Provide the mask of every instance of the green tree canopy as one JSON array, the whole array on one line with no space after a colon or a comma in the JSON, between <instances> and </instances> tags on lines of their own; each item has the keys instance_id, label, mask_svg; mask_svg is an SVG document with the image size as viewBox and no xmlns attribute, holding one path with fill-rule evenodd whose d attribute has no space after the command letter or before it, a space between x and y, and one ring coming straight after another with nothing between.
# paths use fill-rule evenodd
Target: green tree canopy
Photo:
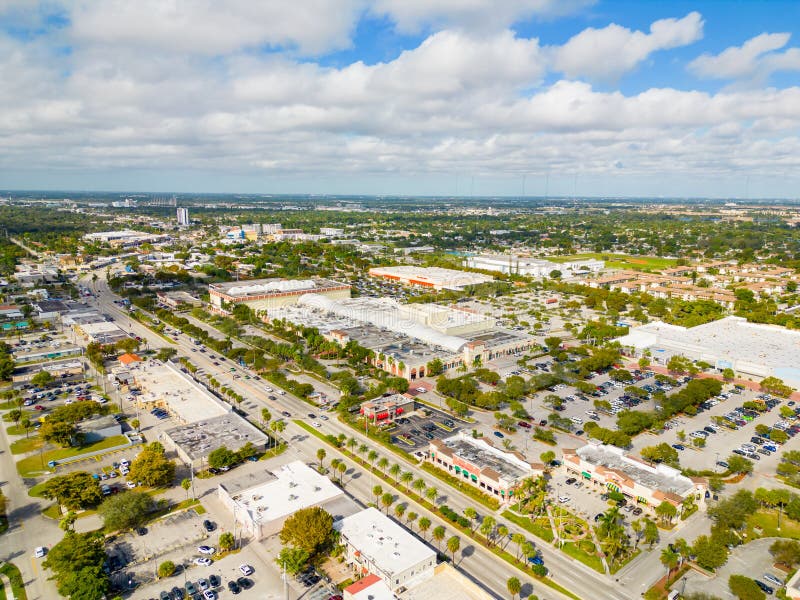
<instances>
[{"instance_id":1,"label":"green tree canopy","mask_svg":"<svg viewBox=\"0 0 800 600\"><path fill-rule=\"evenodd\" d=\"M89 473L79 471L54 477L46 481L41 494L46 498L55 500L70 510L76 510L94 507L102 501L102 494L99 486Z\"/></svg>"},{"instance_id":2,"label":"green tree canopy","mask_svg":"<svg viewBox=\"0 0 800 600\"><path fill-rule=\"evenodd\" d=\"M319 507L310 507L296 512L285 521L280 533L280 539L283 544L298 548L304 549L309 555L313 556L331 542L333 534L333 518L328 512Z\"/></svg>"},{"instance_id":3,"label":"green tree canopy","mask_svg":"<svg viewBox=\"0 0 800 600\"><path fill-rule=\"evenodd\" d=\"M155 504L151 496L145 493L133 490L108 497L100 506L98 511L103 519L106 530L114 531L131 529L141 525L145 522L149 514L154 510Z\"/></svg>"},{"instance_id":4,"label":"green tree canopy","mask_svg":"<svg viewBox=\"0 0 800 600\"><path fill-rule=\"evenodd\" d=\"M157 487L169 485L172 481L175 473L175 463L167 458L166 458L163 446L157 442L153 442L145 447L131 463L128 478L150 487Z\"/></svg>"}]
</instances>

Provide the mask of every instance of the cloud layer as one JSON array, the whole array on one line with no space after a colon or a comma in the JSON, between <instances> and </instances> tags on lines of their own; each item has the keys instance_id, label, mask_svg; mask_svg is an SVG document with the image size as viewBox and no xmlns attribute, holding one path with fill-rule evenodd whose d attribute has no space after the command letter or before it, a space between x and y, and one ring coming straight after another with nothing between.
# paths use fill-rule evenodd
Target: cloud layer
<instances>
[{"instance_id":1,"label":"cloud layer","mask_svg":"<svg viewBox=\"0 0 800 600\"><path fill-rule=\"evenodd\" d=\"M483 0L416 1L294 0L292 11L278 10L276 2L225 2L172 0L106 1L75 0L61 5L65 17L49 29L47 16L26 14L38 33L23 37L0 34L0 80L15 86L0 86L0 171L91 172L107 169L142 169L250 176L423 177L461 173L487 177L555 173L622 178L733 176L743 172L788 178L800 165L800 87L703 92L662 87L627 94L594 84L614 80L642 67L653 53L691 44L703 36L703 17L697 13L653 22L646 33L615 25L587 29L557 45L545 46L508 28L521 18L551 16L565 4L543 0L509 0L502 8ZM353 45L353 30L364 15L384 15L403 31L425 31L423 42L384 62L329 66L315 57ZM718 55L702 55L689 66L693 73L703 77L750 78L760 69L790 69L795 56L784 34L760 36ZM25 16L25 3L0 1L0 13Z\"/></svg>"}]
</instances>

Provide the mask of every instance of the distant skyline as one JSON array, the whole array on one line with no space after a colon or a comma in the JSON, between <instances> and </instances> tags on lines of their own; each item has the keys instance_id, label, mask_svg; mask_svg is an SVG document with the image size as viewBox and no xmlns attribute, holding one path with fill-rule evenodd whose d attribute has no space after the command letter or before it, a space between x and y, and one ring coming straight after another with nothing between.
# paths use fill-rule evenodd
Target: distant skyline
<instances>
[{"instance_id":1,"label":"distant skyline","mask_svg":"<svg viewBox=\"0 0 800 600\"><path fill-rule=\"evenodd\" d=\"M688 1L643 2L639 0L304 0L254 2L250 0L0 0L0 189L54 189L206 193L290 193L461 196L617 196L800 199L800 2L793 0Z\"/></svg>"}]
</instances>

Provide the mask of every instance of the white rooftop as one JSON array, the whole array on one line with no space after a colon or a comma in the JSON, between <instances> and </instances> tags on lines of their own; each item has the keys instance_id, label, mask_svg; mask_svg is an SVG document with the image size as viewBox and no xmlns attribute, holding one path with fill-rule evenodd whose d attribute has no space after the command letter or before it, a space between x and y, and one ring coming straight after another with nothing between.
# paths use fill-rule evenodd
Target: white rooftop
<instances>
[{"instance_id":1,"label":"white rooftop","mask_svg":"<svg viewBox=\"0 0 800 600\"><path fill-rule=\"evenodd\" d=\"M429 559L435 561L436 553L409 532L375 508L371 507L334 523L334 527L341 533L342 539L346 540L373 564L381 572L391 577L421 563Z\"/></svg>"},{"instance_id":2,"label":"white rooftop","mask_svg":"<svg viewBox=\"0 0 800 600\"><path fill-rule=\"evenodd\" d=\"M275 478L269 481L235 494L233 499L239 509L245 511L253 522L265 523L284 518L301 509L318 505L344 495L342 490L336 486L326 477L318 473L299 460L287 464L272 472Z\"/></svg>"},{"instance_id":3,"label":"white rooftop","mask_svg":"<svg viewBox=\"0 0 800 600\"><path fill-rule=\"evenodd\" d=\"M156 402L163 399L182 423L192 423L227 414L229 410L217 399L207 391L171 364L157 361L146 361L130 364L129 371L141 389L142 393L138 399L143 402Z\"/></svg>"},{"instance_id":4,"label":"white rooftop","mask_svg":"<svg viewBox=\"0 0 800 600\"><path fill-rule=\"evenodd\" d=\"M276 280L258 284L237 286L228 288L226 291L230 296L241 296L274 293L302 290L308 289L312 290L316 288L316 283L312 280L306 279L304 280Z\"/></svg>"},{"instance_id":5,"label":"white rooftop","mask_svg":"<svg viewBox=\"0 0 800 600\"><path fill-rule=\"evenodd\" d=\"M370 274L381 276L392 276L419 282L427 283L439 287L455 288L492 281L493 277L482 274L438 267L422 267L410 265L403 265L399 266L377 267L370 269Z\"/></svg>"}]
</instances>

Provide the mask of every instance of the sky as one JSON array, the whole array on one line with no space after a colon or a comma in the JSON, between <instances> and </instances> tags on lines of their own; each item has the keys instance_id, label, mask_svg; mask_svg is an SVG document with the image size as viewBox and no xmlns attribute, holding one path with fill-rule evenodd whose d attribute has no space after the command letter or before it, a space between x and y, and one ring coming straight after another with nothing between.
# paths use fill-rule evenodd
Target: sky
<instances>
[{"instance_id":1,"label":"sky","mask_svg":"<svg viewBox=\"0 0 800 600\"><path fill-rule=\"evenodd\" d=\"M54 189L167 192L449 195L609 196L759 198L800 198L800 5L797 0L660 1L646 0L0 0L0 189Z\"/></svg>"}]
</instances>

